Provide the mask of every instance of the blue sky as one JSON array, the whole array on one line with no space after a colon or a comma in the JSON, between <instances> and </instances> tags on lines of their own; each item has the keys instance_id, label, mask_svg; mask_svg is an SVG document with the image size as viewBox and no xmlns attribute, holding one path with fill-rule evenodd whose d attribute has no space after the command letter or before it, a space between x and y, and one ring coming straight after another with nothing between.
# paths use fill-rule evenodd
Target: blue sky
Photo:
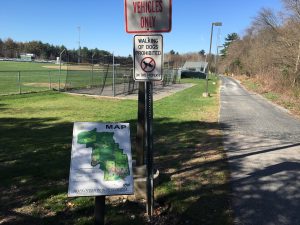
<instances>
[{"instance_id":1,"label":"blue sky","mask_svg":"<svg viewBox=\"0 0 300 225\"><path fill-rule=\"evenodd\" d=\"M24 41L39 40L56 45L65 45L68 49L78 48L78 31L77 27L81 26L81 46L85 46L89 48L96 48L110 51L118 55L126 56L132 53L133 35L125 33L124 4L124 0L1 0L0 7L0 38L3 39L10 37L17 41ZM164 34L164 51L168 52L173 48L176 52L183 53L204 50L208 53L209 45L210 31L212 22L221 21L223 25L220 30L216 27L214 35L213 52L216 49L218 36L220 40L219 45L222 44L227 34L234 32L242 35L245 29L250 25L252 18L256 16L258 12L262 7L271 8L279 11L282 7L280 0L204 0L173 0L173 7L172 32Z\"/></svg>"}]
</instances>

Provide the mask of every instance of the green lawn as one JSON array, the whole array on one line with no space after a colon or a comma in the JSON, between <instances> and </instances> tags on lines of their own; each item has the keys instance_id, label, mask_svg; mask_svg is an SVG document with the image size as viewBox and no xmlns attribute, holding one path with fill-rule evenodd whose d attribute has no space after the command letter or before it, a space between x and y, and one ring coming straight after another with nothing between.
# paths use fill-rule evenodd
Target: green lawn
<instances>
[{"instance_id":1,"label":"green lawn","mask_svg":"<svg viewBox=\"0 0 300 225\"><path fill-rule=\"evenodd\" d=\"M22 62L4 61L0 61L0 71L18 71L31 70L29 71L36 70L49 70L43 66L48 66L52 64L46 63L40 63L26 62Z\"/></svg>"},{"instance_id":2,"label":"green lawn","mask_svg":"<svg viewBox=\"0 0 300 225\"><path fill-rule=\"evenodd\" d=\"M112 68L110 67L108 71L104 68L95 67L95 69L92 74L91 67L87 66L83 66L84 70L78 66L71 65L68 71L63 68L60 74L58 69L50 69L45 67L54 66L58 66L53 64L36 63L30 62L10 62L0 61L0 95L6 95L23 93L38 92L54 89L58 89L59 84L61 89L65 89L65 84L67 84L67 88L78 89L83 88L87 88L91 86L99 86L104 84L104 77L108 76L104 85L112 85ZM122 68L116 67L115 78L116 84L127 82L128 79L124 79L124 75L131 75L131 68Z\"/></svg>"},{"instance_id":3,"label":"green lawn","mask_svg":"<svg viewBox=\"0 0 300 225\"><path fill-rule=\"evenodd\" d=\"M135 137L137 110L137 102L133 100L96 99L51 92L0 97L0 205L0 223L5 220L4 224L93 224L93 198L66 198L67 190L73 122L78 121L117 122L129 122L131 126L131 135L133 146L133 154L135 158L134 141ZM202 79L189 80L197 85L154 103L154 136L155 164L161 173L159 186L155 189L156 206L154 219L162 224L231 224L231 217L229 204L228 169L221 143L222 137L219 130L218 117L219 100L217 92L218 86L210 85L211 98L201 98L205 83ZM144 216L145 209L143 203L129 200L107 199L107 224L146 224Z\"/></svg>"},{"instance_id":4,"label":"green lawn","mask_svg":"<svg viewBox=\"0 0 300 225\"><path fill-rule=\"evenodd\" d=\"M60 82L61 88L65 88L64 87L66 76L66 71L62 70L61 77L58 70L45 68L45 66L54 65L50 64L27 62L0 62L0 95L5 95L23 93L36 92L45 91L51 89L57 89Z\"/></svg>"}]
</instances>

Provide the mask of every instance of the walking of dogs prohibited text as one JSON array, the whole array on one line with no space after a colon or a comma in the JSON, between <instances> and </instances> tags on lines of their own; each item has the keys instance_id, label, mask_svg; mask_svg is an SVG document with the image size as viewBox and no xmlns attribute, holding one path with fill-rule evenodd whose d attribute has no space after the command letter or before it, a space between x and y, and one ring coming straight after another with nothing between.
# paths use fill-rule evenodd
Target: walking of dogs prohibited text
<instances>
[{"instance_id":1,"label":"walking of dogs prohibited text","mask_svg":"<svg viewBox=\"0 0 300 225\"><path fill-rule=\"evenodd\" d=\"M146 35L148 36L140 35L135 35L134 38L134 79L137 81L159 81L163 78L162 74L163 54L163 35Z\"/></svg>"}]
</instances>

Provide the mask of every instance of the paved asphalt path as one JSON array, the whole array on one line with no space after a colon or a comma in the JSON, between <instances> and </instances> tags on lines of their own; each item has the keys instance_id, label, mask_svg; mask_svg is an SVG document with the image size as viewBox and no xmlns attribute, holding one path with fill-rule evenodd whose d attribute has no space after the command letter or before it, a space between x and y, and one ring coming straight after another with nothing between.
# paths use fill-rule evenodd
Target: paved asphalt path
<instances>
[{"instance_id":1,"label":"paved asphalt path","mask_svg":"<svg viewBox=\"0 0 300 225\"><path fill-rule=\"evenodd\" d=\"M238 82L230 78L222 77L220 122L224 131L224 144L227 154L231 171L232 201L233 209L235 216L235 224L256 225L300 225L300 121L289 115L285 110L270 103L258 95L252 94L243 89Z\"/></svg>"}]
</instances>

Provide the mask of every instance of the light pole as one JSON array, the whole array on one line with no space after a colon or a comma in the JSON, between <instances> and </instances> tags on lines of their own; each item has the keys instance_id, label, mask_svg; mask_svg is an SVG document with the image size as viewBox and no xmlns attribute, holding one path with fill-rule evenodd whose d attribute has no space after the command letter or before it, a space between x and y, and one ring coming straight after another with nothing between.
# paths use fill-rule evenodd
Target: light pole
<instances>
[{"instance_id":1,"label":"light pole","mask_svg":"<svg viewBox=\"0 0 300 225\"><path fill-rule=\"evenodd\" d=\"M60 62L59 73L59 78L58 91L60 91L60 86L61 72L61 59L62 55L66 50L67 49L63 49L60 53L60 59L59 57Z\"/></svg>"},{"instance_id":2,"label":"light pole","mask_svg":"<svg viewBox=\"0 0 300 225\"><path fill-rule=\"evenodd\" d=\"M210 43L209 53L207 58L208 58L207 72L206 77L206 90L204 94L203 92L203 96L205 97L209 97L208 88L208 77L210 69L210 65L209 61L210 61L208 57L212 56L211 55L212 42L213 34L213 27L216 26L222 26L222 22L213 22L211 28Z\"/></svg>"},{"instance_id":3,"label":"light pole","mask_svg":"<svg viewBox=\"0 0 300 225\"><path fill-rule=\"evenodd\" d=\"M219 56L219 48L223 48L223 46L217 46L217 54L215 60L215 68L217 69L215 69L217 76L218 74L218 70Z\"/></svg>"},{"instance_id":4,"label":"light pole","mask_svg":"<svg viewBox=\"0 0 300 225\"><path fill-rule=\"evenodd\" d=\"M81 27L79 26L77 27L78 31L78 46L79 44L78 53L78 65L81 61L81 48L80 37L81 39L80 35L81 31Z\"/></svg>"}]
</instances>

